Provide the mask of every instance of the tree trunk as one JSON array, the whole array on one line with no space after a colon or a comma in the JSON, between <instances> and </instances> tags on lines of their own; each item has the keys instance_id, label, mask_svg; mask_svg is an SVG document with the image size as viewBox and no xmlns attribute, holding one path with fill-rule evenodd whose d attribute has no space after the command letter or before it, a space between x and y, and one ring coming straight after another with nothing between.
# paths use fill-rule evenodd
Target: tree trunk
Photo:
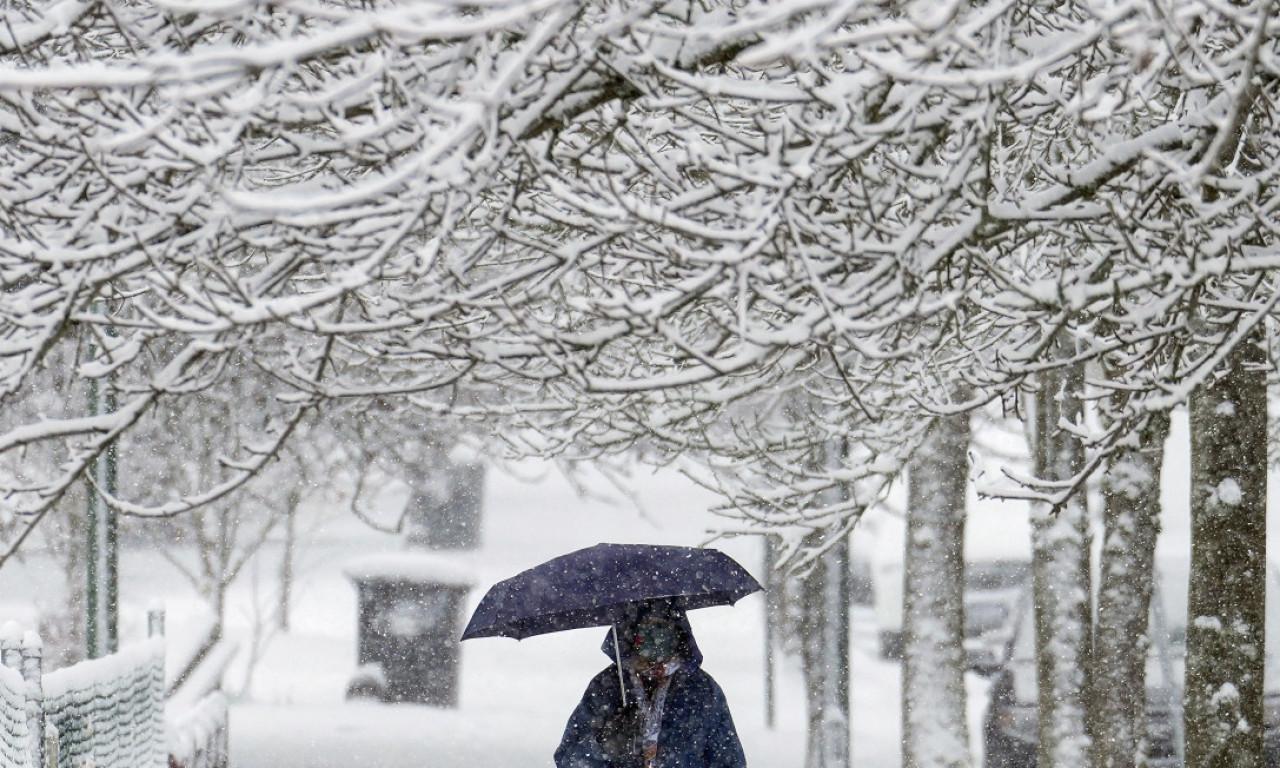
<instances>
[{"instance_id":1,"label":"tree trunk","mask_svg":"<svg viewBox=\"0 0 1280 768\"><path fill-rule=\"evenodd\" d=\"M909 468L906 548L904 554L904 637L902 714L903 768L952 768L969 765L964 674L964 535L969 419L966 414L935 420Z\"/></svg>"},{"instance_id":2,"label":"tree trunk","mask_svg":"<svg viewBox=\"0 0 1280 768\"><path fill-rule=\"evenodd\" d=\"M277 621L278 628L285 633L289 631L289 616L291 607L294 576L294 559L295 531L297 508L300 502L300 494L296 489L288 493L285 512L285 525L280 577L280 588Z\"/></svg>"},{"instance_id":3,"label":"tree trunk","mask_svg":"<svg viewBox=\"0 0 1280 768\"><path fill-rule=\"evenodd\" d=\"M848 536L844 535L824 552L804 582L804 600L802 644L809 721L805 768L850 768L850 673L849 618L851 597L850 578L850 551ZM833 445L828 460L831 466L839 465L845 453L841 445ZM822 547L827 531L813 534L812 545ZM843 491L837 488L831 491L830 503L837 503Z\"/></svg>"},{"instance_id":4,"label":"tree trunk","mask_svg":"<svg viewBox=\"0 0 1280 768\"><path fill-rule=\"evenodd\" d=\"M1191 522L1192 531L1184 718L1186 738L1186 765L1192 768L1260 768L1264 765L1262 712L1264 660L1263 654L1266 569L1266 517L1267 413L1265 358L1258 333L1228 355L1219 378L1194 391L1190 405L1192 459Z\"/></svg>"},{"instance_id":5,"label":"tree trunk","mask_svg":"<svg viewBox=\"0 0 1280 768\"><path fill-rule=\"evenodd\" d=\"M1090 744L1086 726L1086 676L1090 646L1090 584L1087 516L1082 493L1076 493L1055 509L1041 503L1032 511L1033 564L1038 698L1039 768L1076 768L1087 764ZM1033 441L1037 477L1047 481L1064 481L1076 476L1083 468L1083 445L1067 426L1082 423L1083 368L1078 363L1044 373L1036 397Z\"/></svg>"},{"instance_id":6,"label":"tree trunk","mask_svg":"<svg viewBox=\"0 0 1280 768\"><path fill-rule=\"evenodd\" d=\"M1102 482L1104 506L1104 527L1100 566L1097 617L1094 640L1094 656L1107 662L1095 667L1091 715L1093 747L1092 764L1104 768L1134 768L1145 762L1140 751L1145 740L1147 703L1146 668L1150 606L1155 565L1154 556L1160 525L1160 484L1164 446L1169 430L1168 414L1153 414L1138 434L1138 446L1122 450L1112 458Z\"/></svg>"}]
</instances>

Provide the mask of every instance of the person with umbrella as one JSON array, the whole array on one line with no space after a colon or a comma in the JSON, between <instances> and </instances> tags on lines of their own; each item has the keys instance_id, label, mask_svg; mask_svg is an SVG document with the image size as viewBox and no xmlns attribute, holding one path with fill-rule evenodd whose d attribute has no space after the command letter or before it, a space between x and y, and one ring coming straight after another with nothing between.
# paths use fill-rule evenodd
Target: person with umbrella
<instances>
[{"instance_id":1,"label":"person with umbrella","mask_svg":"<svg viewBox=\"0 0 1280 768\"><path fill-rule=\"evenodd\" d=\"M461 639L495 636L522 638L556 631L597 626L611 627L602 650L615 662L591 680L582 699L571 716L555 755L556 768L745 768L746 760L722 690L701 667L702 658L685 614L689 609L730 604L761 589L759 583L725 553L705 548L644 545L601 544L558 557L494 585L480 601Z\"/></svg>"},{"instance_id":2,"label":"person with umbrella","mask_svg":"<svg viewBox=\"0 0 1280 768\"><path fill-rule=\"evenodd\" d=\"M701 667L702 658L684 612L667 601L636 603L633 610L608 633L603 649L624 672L620 680L612 664L590 682L582 699L571 716L555 756L556 768L744 768L746 761L727 703L719 685Z\"/></svg>"}]
</instances>

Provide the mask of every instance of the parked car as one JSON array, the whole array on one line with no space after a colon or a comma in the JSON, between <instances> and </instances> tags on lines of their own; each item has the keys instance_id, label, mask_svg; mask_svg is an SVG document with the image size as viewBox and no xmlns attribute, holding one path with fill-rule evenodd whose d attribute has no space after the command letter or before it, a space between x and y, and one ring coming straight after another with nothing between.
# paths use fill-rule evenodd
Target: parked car
<instances>
[{"instance_id":1,"label":"parked car","mask_svg":"<svg viewBox=\"0 0 1280 768\"><path fill-rule=\"evenodd\" d=\"M1148 701L1148 767L1171 768L1183 766L1182 711L1182 687L1185 652L1187 597L1187 564L1165 564L1160 568L1153 593L1149 635L1151 639L1147 669ZM995 674L984 718L985 768L1036 768L1038 745L1037 686L1034 650L1034 619L1029 586L1018 599L1012 633L1001 664ZM1280 646L1280 584L1272 567L1267 580L1266 643L1267 648L1264 717L1267 768L1280 768L1280 673L1280 659L1273 655Z\"/></svg>"},{"instance_id":2,"label":"parked car","mask_svg":"<svg viewBox=\"0 0 1280 768\"><path fill-rule=\"evenodd\" d=\"M1030 582L1030 564L1024 559L996 559L972 562L966 565L964 601L965 605L964 644L968 667L982 674L988 674L998 668L1011 633L1017 600ZM901 562L881 562L876 572L876 601L880 657L889 660L900 660L902 656L902 642L903 578Z\"/></svg>"},{"instance_id":3,"label":"parked car","mask_svg":"<svg viewBox=\"0 0 1280 768\"><path fill-rule=\"evenodd\" d=\"M970 564L966 569L964 643L967 664L970 669L984 675L990 675L1000 668L1005 652L1014 630L1018 601L1027 591L1031 582L1030 563L1024 560L995 560Z\"/></svg>"}]
</instances>

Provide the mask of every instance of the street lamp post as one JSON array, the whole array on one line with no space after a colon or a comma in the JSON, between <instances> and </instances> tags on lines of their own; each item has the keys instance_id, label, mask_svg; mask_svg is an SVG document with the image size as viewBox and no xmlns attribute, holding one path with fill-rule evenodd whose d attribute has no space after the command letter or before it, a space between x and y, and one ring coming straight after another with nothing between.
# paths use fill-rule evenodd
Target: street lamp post
<instances>
[{"instance_id":1,"label":"street lamp post","mask_svg":"<svg viewBox=\"0 0 1280 768\"><path fill-rule=\"evenodd\" d=\"M116 488L116 448L114 442L99 453L91 468L93 480L88 489L87 527L88 531L87 564L87 595L86 650L89 658L97 658L114 653L117 648L118 585L117 522L115 513L98 489L114 496ZM117 407L114 391L95 378L89 381L88 410L90 416L113 413Z\"/></svg>"}]
</instances>

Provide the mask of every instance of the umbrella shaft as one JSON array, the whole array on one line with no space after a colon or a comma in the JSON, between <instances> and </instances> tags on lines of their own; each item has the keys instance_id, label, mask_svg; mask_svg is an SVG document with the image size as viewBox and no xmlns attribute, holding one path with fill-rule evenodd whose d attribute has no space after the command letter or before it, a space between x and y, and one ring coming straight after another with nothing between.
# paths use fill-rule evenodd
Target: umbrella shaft
<instances>
[{"instance_id":1,"label":"umbrella shaft","mask_svg":"<svg viewBox=\"0 0 1280 768\"><path fill-rule=\"evenodd\" d=\"M626 681L625 681L618 637L619 637L618 625L615 623L612 628L615 656L615 660L618 671L621 695L622 706L625 707L627 703Z\"/></svg>"}]
</instances>

